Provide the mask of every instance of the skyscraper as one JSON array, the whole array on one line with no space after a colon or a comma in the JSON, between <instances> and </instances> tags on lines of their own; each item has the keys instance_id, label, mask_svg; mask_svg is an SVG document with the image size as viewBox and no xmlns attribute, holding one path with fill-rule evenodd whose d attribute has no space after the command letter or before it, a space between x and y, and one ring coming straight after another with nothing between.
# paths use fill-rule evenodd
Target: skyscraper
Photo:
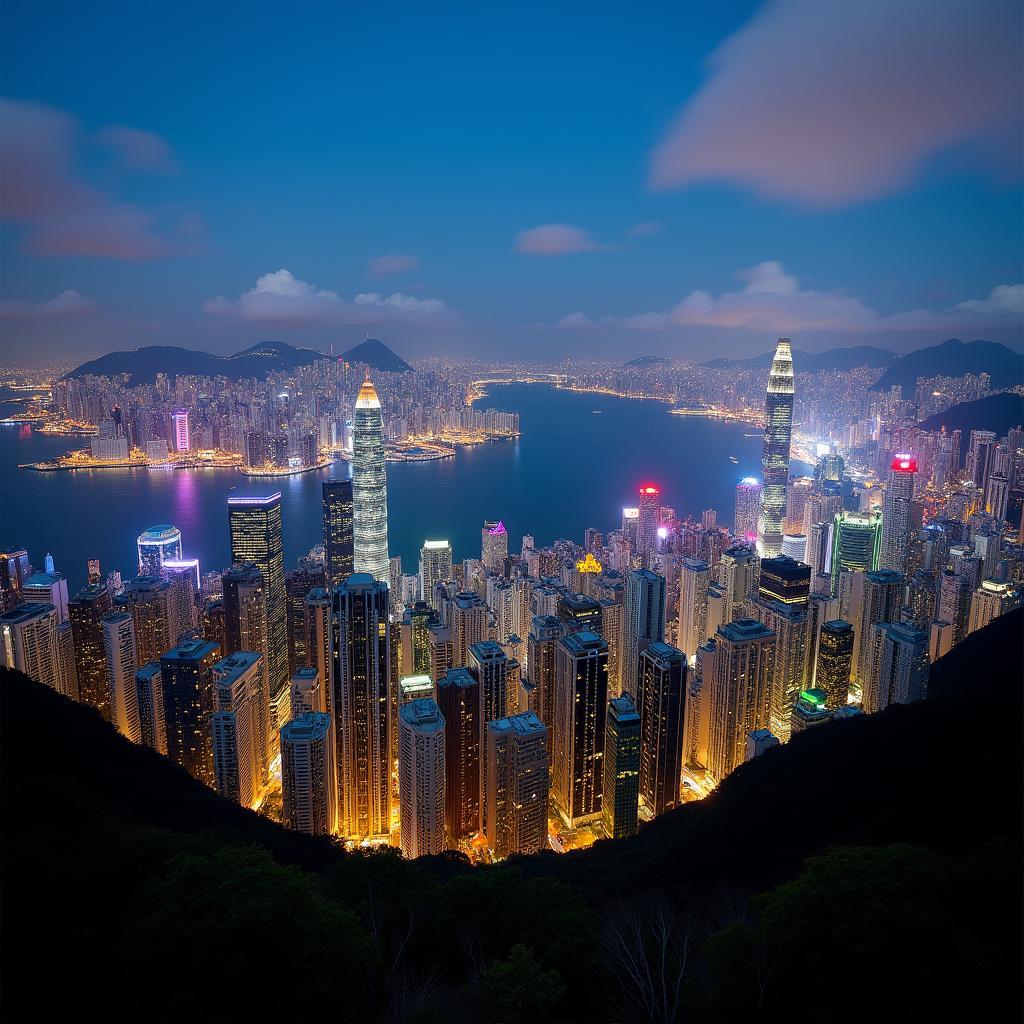
<instances>
[{"instance_id":1,"label":"skyscraper","mask_svg":"<svg viewBox=\"0 0 1024 1024\"><path fill-rule=\"evenodd\" d=\"M740 619L719 627L715 639L715 653L712 659L711 700L709 730L708 772L714 782L719 783L745 758L746 738L750 732L768 727L770 707L770 687L774 654L775 634L761 623L751 619Z\"/></svg>"},{"instance_id":2,"label":"skyscraper","mask_svg":"<svg viewBox=\"0 0 1024 1024\"><path fill-rule=\"evenodd\" d=\"M391 760L389 724L390 638L388 627L388 583L375 579L368 573L355 572L335 592L334 656L335 702L334 710L337 758L339 834L357 840L386 838L390 831L390 782Z\"/></svg>"},{"instance_id":3,"label":"skyscraper","mask_svg":"<svg viewBox=\"0 0 1024 1024\"><path fill-rule=\"evenodd\" d=\"M831 620L822 624L819 635L817 662L814 678L815 687L825 693L827 709L834 711L847 705L855 639L853 625L843 620Z\"/></svg>"},{"instance_id":4,"label":"skyscraper","mask_svg":"<svg viewBox=\"0 0 1024 1024\"><path fill-rule=\"evenodd\" d=\"M136 636L132 616L126 611L113 611L101 619L109 694L111 724L124 736L134 742L140 742L141 736L135 681L137 667Z\"/></svg>"},{"instance_id":5,"label":"skyscraper","mask_svg":"<svg viewBox=\"0 0 1024 1024\"><path fill-rule=\"evenodd\" d=\"M445 721L445 830L449 847L455 849L460 841L476 833L480 827L481 745L485 734L481 725L480 688L477 678L465 668L453 668L437 682L437 702Z\"/></svg>"},{"instance_id":6,"label":"skyscraper","mask_svg":"<svg viewBox=\"0 0 1024 1024\"><path fill-rule=\"evenodd\" d=\"M300 558L297 568L286 573L285 580L286 606L286 625L288 648L288 671L290 679L299 668L308 666L310 662L307 646L306 613L306 599L311 590L323 589L325 585L325 568L323 564L308 558Z\"/></svg>"},{"instance_id":7,"label":"skyscraper","mask_svg":"<svg viewBox=\"0 0 1024 1024\"><path fill-rule=\"evenodd\" d=\"M137 664L142 664L159 659L162 654L177 644L181 634L181 623L178 613L180 607L169 581L150 576L138 576L126 583L121 593L114 599L113 610L130 612L134 623Z\"/></svg>"},{"instance_id":8,"label":"skyscraper","mask_svg":"<svg viewBox=\"0 0 1024 1024\"><path fill-rule=\"evenodd\" d=\"M896 454L892 461L884 496L880 546L879 567L903 572L907 571L913 523L913 508L914 482L917 471L917 460L909 454Z\"/></svg>"},{"instance_id":9,"label":"skyscraper","mask_svg":"<svg viewBox=\"0 0 1024 1024\"><path fill-rule=\"evenodd\" d=\"M264 723L259 714L258 703L262 696L264 671L261 654L251 651L238 651L216 662L212 669L214 698L211 725L214 785L220 795L245 807L256 807L261 790L261 757L264 744L259 732Z\"/></svg>"},{"instance_id":10,"label":"skyscraper","mask_svg":"<svg viewBox=\"0 0 1024 1024\"><path fill-rule=\"evenodd\" d=\"M637 694L640 677L640 657L649 644L664 639L666 595L666 578L647 569L635 569L627 573L624 606L624 620L622 690Z\"/></svg>"},{"instance_id":11,"label":"skyscraper","mask_svg":"<svg viewBox=\"0 0 1024 1024\"><path fill-rule=\"evenodd\" d=\"M62 675L58 637L58 612L52 604L28 602L19 605L0 616L0 665L17 670L61 693Z\"/></svg>"},{"instance_id":12,"label":"skyscraper","mask_svg":"<svg viewBox=\"0 0 1024 1024\"><path fill-rule=\"evenodd\" d=\"M609 701L606 720L602 812L605 833L611 838L623 838L634 834L637 830L641 740L641 721L631 695L626 693Z\"/></svg>"},{"instance_id":13,"label":"skyscraper","mask_svg":"<svg viewBox=\"0 0 1024 1024\"><path fill-rule=\"evenodd\" d=\"M711 567L707 562L684 557L680 569L680 589L678 613L677 643L690 660L695 657L698 648L705 642L708 616L708 591L711 581Z\"/></svg>"},{"instance_id":14,"label":"skyscraper","mask_svg":"<svg viewBox=\"0 0 1024 1024\"><path fill-rule=\"evenodd\" d=\"M421 549L419 570L421 599L432 608L436 610L436 597L434 590L436 584L449 582L453 577L452 546L447 540L425 540Z\"/></svg>"},{"instance_id":15,"label":"skyscraper","mask_svg":"<svg viewBox=\"0 0 1024 1024\"><path fill-rule=\"evenodd\" d=\"M556 690L553 714L553 739L552 743L553 781L552 795L555 806L566 825L572 828L583 822L600 816L602 810L604 737L608 696L607 667L607 643L596 633L583 631L562 637L556 645Z\"/></svg>"},{"instance_id":16,"label":"skyscraper","mask_svg":"<svg viewBox=\"0 0 1024 1024\"><path fill-rule=\"evenodd\" d=\"M687 668L686 656L676 647L658 641L649 645L641 657L641 704L638 710L641 718L640 796L648 810L656 817L679 804L683 753L683 732Z\"/></svg>"},{"instance_id":17,"label":"skyscraper","mask_svg":"<svg viewBox=\"0 0 1024 1024\"><path fill-rule=\"evenodd\" d=\"M758 520L761 501L762 485L756 477L744 477L736 485L735 500L734 535L747 543L754 544L757 538Z\"/></svg>"},{"instance_id":18,"label":"skyscraper","mask_svg":"<svg viewBox=\"0 0 1024 1024\"><path fill-rule=\"evenodd\" d=\"M928 636L925 632L900 622L882 622L872 626L869 653L870 666L864 688L863 709L869 712L880 711L894 703L908 703L924 699L926 695L929 669Z\"/></svg>"},{"instance_id":19,"label":"skyscraper","mask_svg":"<svg viewBox=\"0 0 1024 1024\"><path fill-rule=\"evenodd\" d=\"M838 578L843 571L869 572L878 568L881 544L882 516L877 512L859 512L845 511L836 514L833 525L830 569L834 594L838 589Z\"/></svg>"},{"instance_id":20,"label":"skyscraper","mask_svg":"<svg viewBox=\"0 0 1024 1024\"><path fill-rule=\"evenodd\" d=\"M367 373L366 379L359 391L355 407L352 464L354 557L354 572L367 573L387 585L390 579L390 562L388 552L388 522L385 448L380 401Z\"/></svg>"},{"instance_id":21,"label":"skyscraper","mask_svg":"<svg viewBox=\"0 0 1024 1024\"><path fill-rule=\"evenodd\" d=\"M996 618L1021 606L1023 598L1020 588L1014 584L986 580L974 591L970 606L967 634L983 628Z\"/></svg>"},{"instance_id":22,"label":"skyscraper","mask_svg":"<svg viewBox=\"0 0 1024 1024\"><path fill-rule=\"evenodd\" d=\"M399 712L399 749L400 839L402 854L409 858L440 854L445 848L446 722L438 706L431 698L419 698L402 705Z\"/></svg>"},{"instance_id":23,"label":"skyscraper","mask_svg":"<svg viewBox=\"0 0 1024 1024\"><path fill-rule=\"evenodd\" d=\"M499 860L516 853L530 855L546 847L549 776L547 756L546 728L532 711L486 723L486 744L488 771L484 781L482 798L488 805L486 842L493 858Z\"/></svg>"},{"instance_id":24,"label":"skyscraper","mask_svg":"<svg viewBox=\"0 0 1024 1024\"><path fill-rule=\"evenodd\" d=\"M182 452L190 451L191 447L188 409L176 409L171 413L173 434L173 442L175 451Z\"/></svg>"},{"instance_id":25,"label":"skyscraper","mask_svg":"<svg viewBox=\"0 0 1024 1024\"><path fill-rule=\"evenodd\" d=\"M214 787L211 723L213 708L213 688L212 667L220 657L220 650L216 644L204 641L187 641L160 656L167 752L170 759L210 787Z\"/></svg>"},{"instance_id":26,"label":"skyscraper","mask_svg":"<svg viewBox=\"0 0 1024 1024\"><path fill-rule=\"evenodd\" d=\"M326 581L326 588L331 594L354 570L353 501L353 484L351 479L333 479L322 482L322 510Z\"/></svg>"},{"instance_id":27,"label":"skyscraper","mask_svg":"<svg viewBox=\"0 0 1024 1024\"><path fill-rule=\"evenodd\" d=\"M265 595L267 624L266 645L267 673L271 719L269 733L276 738L278 728L287 720L289 712L289 687L282 510L280 491L262 496L233 496L228 498L228 506L232 562L236 564L251 563L257 567L262 577Z\"/></svg>"},{"instance_id":28,"label":"skyscraper","mask_svg":"<svg viewBox=\"0 0 1024 1024\"><path fill-rule=\"evenodd\" d=\"M283 822L285 826L309 835L331 835L338 828L337 807L338 795L335 762L335 750L331 716L325 713L308 712L285 724L280 732Z\"/></svg>"},{"instance_id":29,"label":"skyscraper","mask_svg":"<svg viewBox=\"0 0 1024 1024\"><path fill-rule=\"evenodd\" d=\"M109 722L110 715L102 621L103 617L111 610L111 598L109 590L102 583L85 587L69 603L69 618L72 629L80 701L96 709Z\"/></svg>"},{"instance_id":30,"label":"skyscraper","mask_svg":"<svg viewBox=\"0 0 1024 1024\"><path fill-rule=\"evenodd\" d=\"M167 736L164 712L161 668L159 662L151 662L138 669L135 675L136 703L138 711L140 733L139 742L161 754L167 755Z\"/></svg>"},{"instance_id":31,"label":"skyscraper","mask_svg":"<svg viewBox=\"0 0 1024 1024\"><path fill-rule=\"evenodd\" d=\"M489 571L499 573L504 573L504 563L508 553L508 538L507 531L502 521L485 521L481 531L481 559L485 568Z\"/></svg>"},{"instance_id":32,"label":"skyscraper","mask_svg":"<svg viewBox=\"0 0 1024 1024\"><path fill-rule=\"evenodd\" d=\"M657 537L657 530L660 507L660 489L650 483L641 487L639 493L640 497L639 510L637 544L637 550L642 568L650 568L656 551Z\"/></svg>"},{"instance_id":33,"label":"skyscraper","mask_svg":"<svg viewBox=\"0 0 1024 1024\"><path fill-rule=\"evenodd\" d=\"M451 628L453 649L452 653L453 665L457 667L468 664L469 648L474 644L487 639L487 608L480 595L472 591L465 591L456 595L451 604L449 624Z\"/></svg>"},{"instance_id":34,"label":"skyscraper","mask_svg":"<svg viewBox=\"0 0 1024 1024\"><path fill-rule=\"evenodd\" d=\"M874 625L899 622L905 579L902 574L891 570L882 569L863 574L862 600L859 615L851 620L858 631L853 670L853 678L856 685L853 692L856 697L868 684L872 667L870 646L874 643L872 630Z\"/></svg>"},{"instance_id":35,"label":"skyscraper","mask_svg":"<svg viewBox=\"0 0 1024 1024\"><path fill-rule=\"evenodd\" d=\"M182 558L182 536L177 527L169 524L162 524L147 529L137 539L139 575L159 577L165 560L176 560Z\"/></svg>"},{"instance_id":36,"label":"skyscraper","mask_svg":"<svg viewBox=\"0 0 1024 1024\"><path fill-rule=\"evenodd\" d=\"M757 553L764 558L781 553L789 471L794 393L794 377L790 338L780 338L772 363L767 388L765 414L765 427L762 446L762 477L763 485L758 526Z\"/></svg>"}]
</instances>

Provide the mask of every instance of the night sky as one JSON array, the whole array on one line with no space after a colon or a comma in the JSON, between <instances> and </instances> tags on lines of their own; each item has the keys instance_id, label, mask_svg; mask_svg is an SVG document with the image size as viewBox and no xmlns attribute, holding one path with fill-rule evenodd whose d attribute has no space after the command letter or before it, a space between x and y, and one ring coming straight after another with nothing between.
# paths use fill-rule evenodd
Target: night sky
<instances>
[{"instance_id":1,"label":"night sky","mask_svg":"<svg viewBox=\"0 0 1024 1024\"><path fill-rule=\"evenodd\" d=\"M857 343L905 351L952 337L1022 343L1021 12L1016 2L902 1L648 4L67 4L6 0L0 22L3 232L0 253L2 361L81 360L115 349L167 343L228 353L267 338L338 351L373 333L408 358L437 354L524 357L754 354L785 332L805 351Z\"/></svg>"}]
</instances>

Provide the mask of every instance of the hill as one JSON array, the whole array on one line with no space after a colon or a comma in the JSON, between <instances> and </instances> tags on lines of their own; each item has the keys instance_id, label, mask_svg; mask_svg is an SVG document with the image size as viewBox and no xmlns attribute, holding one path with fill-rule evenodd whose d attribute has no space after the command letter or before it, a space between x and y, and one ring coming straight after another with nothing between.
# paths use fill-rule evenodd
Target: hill
<instances>
[{"instance_id":1,"label":"hill","mask_svg":"<svg viewBox=\"0 0 1024 1024\"><path fill-rule=\"evenodd\" d=\"M641 368L648 368L654 366L671 365L672 360L665 357L647 356L642 356L630 360L624 363L622 367Z\"/></svg>"},{"instance_id":2,"label":"hill","mask_svg":"<svg viewBox=\"0 0 1024 1024\"><path fill-rule=\"evenodd\" d=\"M991 430L999 437L1005 437L1010 429L1024 425L1024 396L1013 392L1003 392L970 402L957 404L942 412L928 418L918 425L920 430L937 431L944 427L947 432L961 430L961 456L968 449L970 430Z\"/></svg>"},{"instance_id":3,"label":"hill","mask_svg":"<svg viewBox=\"0 0 1024 1024\"><path fill-rule=\"evenodd\" d=\"M112 377L128 374L130 387L153 382L159 372L172 377L179 375L222 376L235 380L253 378L261 379L270 373L290 370L327 357L322 352L292 346L283 342L270 341L257 344L226 358L201 351L172 346L150 346L131 351L114 352L82 364L65 375L65 379L93 375Z\"/></svg>"},{"instance_id":4,"label":"hill","mask_svg":"<svg viewBox=\"0 0 1024 1024\"><path fill-rule=\"evenodd\" d=\"M964 343L957 339L950 339L943 343L917 350L899 359L872 385L872 390L884 391L895 385L902 387L904 398L913 398L918 377L948 376L954 377L985 372L991 376L991 387L999 389L1010 388L1024 382L1024 361L1020 355L1002 344L980 340Z\"/></svg>"},{"instance_id":5,"label":"hill","mask_svg":"<svg viewBox=\"0 0 1024 1024\"><path fill-rule=\"evenodd\" d=\"M3 944L3 1019L37 1021L44 992L47 1018L102 1016L105 1020L315 1021L334 1017L344 1004L346 1020L525 1024L530 1021L907 1021L1020 1019L1021 611L972 635L931 669L928 701L815 728L740 768L708 799L662 816L633 838L562 856L546 854L473 870L454 857L405 862L392 852L344 854L330 842L297 836L219 799L160 756L122 741L96 715L13 672L0 672L0 766L2 770L2 907L9 940ZM116 963L116 997L95 979L107 976Z\"/></svg>"},{"instance_id":6,"label":"hill","mask_svg":"<svg viewBox=\"0 0 1024 1024\"><path fill-rule=\"evenodd\" d=\"M344 353L341 358L350 363L362 363L383 372L412 372L412 367L392 351L388 346L376 339L368 339Z\"/></svg>"},{"instance_id":7,"label":"hill","mask_svg":"<svg viewBox=\"0 0 1024 1024\"><path fill-rule=\"evenodd\" d=\"M797 350L793 352L794 371L812 373L834 371L845 371L864 366L875 368L883 368L891 365L899 358L893 353L873 346L853 346L829 350L822 353L809 353ZM775 350L743 360L720 358L701 364L708 368L724 368L733 367L749 369L770 369Z\"/></svg>"}]
</instances>

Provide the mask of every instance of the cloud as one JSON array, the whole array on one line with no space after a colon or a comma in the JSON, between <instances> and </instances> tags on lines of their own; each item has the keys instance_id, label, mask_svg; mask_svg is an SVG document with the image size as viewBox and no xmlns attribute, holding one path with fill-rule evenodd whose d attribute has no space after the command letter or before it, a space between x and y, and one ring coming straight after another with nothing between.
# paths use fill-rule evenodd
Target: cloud
<instances>
[{"instance_id":1,"label":"cloud","mask_svg":"<svg viewBox=\"0 0 1024 1024\"><path fill-rule=\"evenodd\" d=\"M0 149L0 219L24 226L24 247L35 255L103 257L124 260L149 260L178 251L177 245L158 229L157 217L140 205L122 202L89 184L78 172L77 163L83 136L78 121L63 111L30 102L0 99L0 122L4 127Z\"/></svg>"},{"instance_id":2,"label":"cloud","mask_svg":"<svg viewBox=\"0 0 1024 1024\"><path fill-rule=\"evenodd\" d=\"M946 0L862 0L856 3L824 3L819 0L774 0L710 55L710 77L678 115L650 156L649 182L656 189L667 189L702 181L725 180L767 196L819 207L842 206L896 193L912 183L928 160L963 143L997 145L1019 174L1021 106L1020 73L1020 8L1014 0L989 0L981 6Z\"/></svg>"},{"instance_id":3,"label":"cloud","mask_svg":"<svg viewBox=\"0 0 1024 1024\"><path fill-rule=\"evenodd\" d=\"M594 240L588 231L567 224L545 224L521 232L516 236L515 245L519 252L532 255L551 256L590 251L597 251L609 248Z\"/></svg>"},{"instance_id":4,"label":"cloud","mask_svg":"<svg viewBox=\"0 0 1024 1024\"><path fill-rule=\"evenodd\" d=\"M8 300L0 301L0 319L36 320L79 315L92 311L95 307L95 302L73 289L67 290L46 302L35 302L16 300Z\"/></svg>"},{"instance_id":5,"label":"cloud","mask_svg":"<svg viewBox=\"0 0 1024 1024\"><path fill-rule=\"evenodd\" d=\"M642 331L660 331L690 327L732 328L762 332L796 333L802 331L856 332L999 329L1017 324L1024 309L1024 284L1002 285L994 288L986 299L964 301L949 309L937 311L915 310L882 316L863 301L841 290L821 291L806 288L777 261L764 261L736 274L746 284L742 290L724 292L716 296L704 290L694 290L667 312L648 312L622 317L609 316L593 317L579 310L562 318L553 326L561 330L576 330L618 328Z\"/></svg>"},{"instance_id":6,"label":"cloud","mask_svg":"<svg viewBox=\"0 0 1024 1024\"><path fill-rule=\"evenodd\" d=\"M658 234L663 230L663 226L660 222L650 221L645 221L634 224L629 230L629 235L635 237L643 237Z\"/></svg>"},{"instance_id":7,"label":"cloud","mask_svg":"<svg viewBox=\"0 0 1024 1024\"><path fill-rule=\"evenodd\" d=\"M420 261L416 256L403 254L389 254L369 259L369 268L371 276L375 278L383 278L414 269L418 267Z\"/></svg>"},{"instance_id":8,"label":"cloud","mask_svg":"<svg viewBox=\"0 0 1024 1024\"><path fill-rule=\"evenodd\" d=\"M321 289L297 278L286 268L261 276L253 287L233 301L218 297L204 303L204 311L212 315L236 317L259 323L300 326L345 325L366 325L397 321L425 323L454 318L458 314L440 300L433 298L419 298L398 292L386 296L376 292L359 293L351 300L343 299L337 292Z\"/></svg>"},{"instance_id":9,"label":"cloud","mask_svg":"<svg viewBox=\"0 0 1024 1024\"><path fill-rule=\"evenodd\" d=\"M132 169L160 173L177 173L180 169L171 147L167 141L155 133L123 126L111 125L98 132L97 140L115 151L126 166Z\"/></svg>"}]
</instances>

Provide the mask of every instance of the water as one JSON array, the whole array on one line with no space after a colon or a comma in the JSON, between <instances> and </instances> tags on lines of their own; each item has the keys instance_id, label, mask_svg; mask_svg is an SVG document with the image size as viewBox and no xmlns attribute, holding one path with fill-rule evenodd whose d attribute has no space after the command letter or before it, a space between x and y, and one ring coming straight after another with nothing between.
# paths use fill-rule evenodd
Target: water
<instances>
[{"instance_id":1,"label":"water","mask_svg":"<svg viewBox=\"0 0 1024 1024\"><path fill-rule=\"evenodd\" d=\"M740 476L760 474L760 438L743 436L756 429L743 424L670 415L664 403L561 391L545 385L495 385L481 404L519 412L523 437L460 450L452 460L388 464L390 554L400 554L405 572L415 572L422 540L446 538L453 542L456 559L480 556L480 529L484 519L501 519L509 531L509 551L519 551L522 533L532 533L540 546L563 536L582 542L584 528L616 529L623 505L636 505L639 485L653 481L662 488L662 501L682 516L715 507L724 523L732 523L735 484ZM345 462L319 472L270 480L248 478L232 470L108 470L42 473L16 469L17 464L51 458L88 439L42 436L22 426L0 427L0 543L24 545L36 566L51 551L73 590L84 584L88 558L100 557L103 573L118 569L126 578L135 571L135 539L147 526L167 522L180 527L186 555L198 557L203 572L219 570L231 563L225 500L230 493L282 492L287 566L321 540L320 481L349 472Z\"/></svg>"}]
</instances>

